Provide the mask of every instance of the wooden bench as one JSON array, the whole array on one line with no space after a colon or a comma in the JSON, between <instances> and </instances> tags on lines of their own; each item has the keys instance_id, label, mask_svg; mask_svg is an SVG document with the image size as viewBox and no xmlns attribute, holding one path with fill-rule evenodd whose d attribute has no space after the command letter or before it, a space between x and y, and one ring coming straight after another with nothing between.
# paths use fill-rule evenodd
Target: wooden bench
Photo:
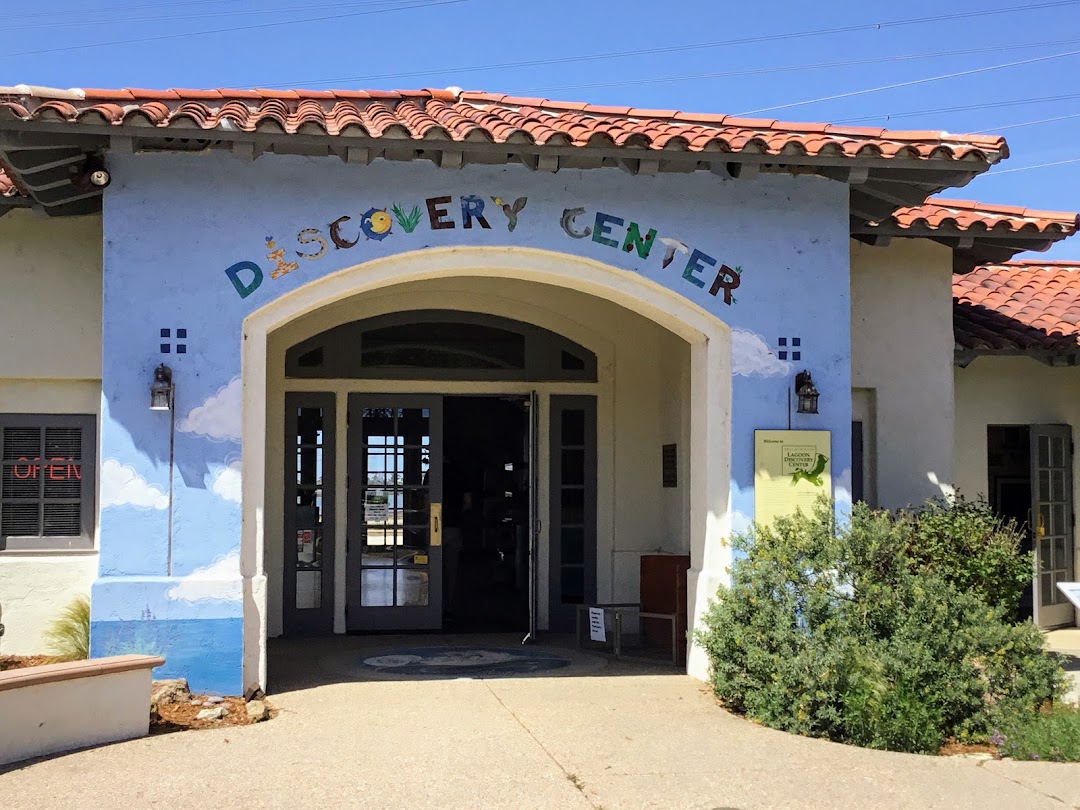
<instances>
[{"instance_id":1,"label":"wooden bench","mask_svg":"<svg viewBox=\"0 0 1080 810\"><path fill-rule=\"evenodd\" d=\"M0 671L0 765L44 755L144 736L148 733L150 704L151 670L165 663L162 657L141 655L117 656Z\"/></svg>"}]
</instances>

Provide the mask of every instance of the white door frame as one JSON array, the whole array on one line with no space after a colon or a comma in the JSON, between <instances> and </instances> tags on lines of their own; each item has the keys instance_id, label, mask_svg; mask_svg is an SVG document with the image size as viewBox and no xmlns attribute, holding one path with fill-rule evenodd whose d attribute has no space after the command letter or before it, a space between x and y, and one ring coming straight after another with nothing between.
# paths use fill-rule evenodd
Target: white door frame
<instances>
[{"instance_id":1,"label":"white door frame","mask_svg":"<svg viewBox=\"0 0 1080 810\"><path fill-rule=\"evenodd\" d=\"M516 278L564 287L609 300L645 316L687 341L691 350L690 499L691 570L688 579L689 626L693 629L719 585L727 580L730 561L729 524L731 391L730 330L721 320L684 297L641 276L573 255L528 248L450 247L411 252L363 263L317 279L251 313L244 321L242 340L242 497L241 571L244 585L243 665L245 689L266 686L267 586L263 521L265 515L267 338L271 332L300 317L336 301L406 282L455 277ZM703 680L707 675L707 658L698 645L689 645L687 672Z\"/></svg>"}]
</instances>

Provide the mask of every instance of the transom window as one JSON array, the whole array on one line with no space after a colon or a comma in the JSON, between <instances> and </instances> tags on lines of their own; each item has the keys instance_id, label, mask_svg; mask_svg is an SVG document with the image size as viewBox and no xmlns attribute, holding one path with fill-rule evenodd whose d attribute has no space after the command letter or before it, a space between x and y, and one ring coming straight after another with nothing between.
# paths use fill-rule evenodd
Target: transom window
<instances>
[{"instance_id":1,"label":"transom window","mask_svg":"<svg viewBox=\"0 0 1080 810\"><path fill-rule=\"evenodd\" d=\"M596 381L596 354L554 332L526 323L490 315L446 310L415 310L351 322L326 331L294 346L286 354L287 377L343 378L499 380L545 381L550 380Z\"/></svg>"},{"instance_id":2,"label":"transom window","mask_svg":"<svg viewBox=\"0 0 1080 810\"><path fill-rule=\"evenodd\" d=\"M93 534L93 492L95 416L89 415L16 415L0 414L0 549L91 547Z\"/></svg>"}]
</instances>

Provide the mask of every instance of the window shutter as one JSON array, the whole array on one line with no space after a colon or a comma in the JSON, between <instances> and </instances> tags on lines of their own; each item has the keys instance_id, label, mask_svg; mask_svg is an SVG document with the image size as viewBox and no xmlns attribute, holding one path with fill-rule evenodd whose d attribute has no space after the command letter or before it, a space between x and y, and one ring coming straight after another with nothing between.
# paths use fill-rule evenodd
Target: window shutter
<instances>
[{"instance_id":1,"label":"window shutter","mask_svg":"<svg viewBox=\"0 0 1080 810\"><path fill-rule=\"evenodd\" d=\"M71 417L49 416L33 417L0 415L0 538L77 538L89 536L89 526L86 519L92 505L83 501L93 493L84 484L84 427L71 422L85 422L93 417L75 416Z\"/></svg>"}]
</instances>

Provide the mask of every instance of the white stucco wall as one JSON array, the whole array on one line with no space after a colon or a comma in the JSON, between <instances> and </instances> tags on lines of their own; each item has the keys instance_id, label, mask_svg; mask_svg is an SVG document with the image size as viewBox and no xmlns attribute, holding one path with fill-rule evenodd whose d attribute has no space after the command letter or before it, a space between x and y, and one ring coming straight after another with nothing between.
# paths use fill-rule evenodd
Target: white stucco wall
<instances>
[{"instance_id":1,"label":"white stucco wall","mask_svg":"<svg viewBox=\"0 0 1080 810\"><path fill-rule=\"evenodd\" d=\"M877 506L892 508L918 504L942 491L933 481L949 482L953 476L953 413L952 253L950 249L927 240L899 239L883 247L873 247L851 240L851 386L863 390L862 402L873 402L876 447L867 450L867 461L876 460Z\"/></svg>"},{"instance_id":2,"label":"white stucco wall","mask_svg":"<svg viewBox=\"0 0 1080 810\"><path fill-rule=\"evenodd\" d=\"M0 690L0 715L5 733L0 734L0 765L40 756L144 736L148 733L151 668L136 669Z\"/></svg>"},{"instance_id":3,"label":"white stucco wall","mask_svg":"<svg viewBox=\"0 0 1080 810\"><path fill-rule=\"evenodd\" d=\"M0 249L3 253L0 274L0 344L16 350L0 352L0 413L99 413L101 392L102 254L100 217L51 218L18 209L0 219ZM7 629L0 641L0 654L30 654L43 652L42 631L77 594L88 594L97 569L96 552L24 552L0 550L0 619Z\"/></svg>"},{"instance_id":4,"label":"white stucco wall","mask_svg":"<svg viewBox=\"0 0 1080 810\"><path fill-rule=\"evenodd\" d=\"M534 388L541 394L540 491L541 511L546 510L546 398L554 393L590 393L598 398L598 598L602 601L637 601L640 553L659 549L689 553L689 344L648 319L615 304L573 290L508 279L456 279L404 284L383 293L329 306L272 334L268 345L267 470L283 469L284 390L330 390L318 381L284 380L284 353L289 346L335 325L400 309L462 308L482 311L535 324L564 335L597 353L598 383L452 383L341 381L334 390L482 393L505 393ZM282 562L282 476L267 475L265 524L269 635L281 634ZM665 490L661 485L661 445L674 442L679 445L679 487ZM547 574L546 517L542 514L540 573L541 616L546 616Z\"/></svg>"},{"instance_id":5,"label":"white stucco wall","mask_svg":"<svg viewBox=\"0 0 1080 810\"><path fill-rule=\"evenodd\" d=\"M987 430L988 425L1064 424L1072 427L1074 443L1080 430L1080 367L1054 368L1034 359L1023 357L983 357L975 360L966 368L955 368L956 416L954 482L959 492L968 498L989 497ZM1073 504L1080 503L1080 475L1074 454L1073 471ZM1080 570L1080 554L1074 553L1074 570ZM1077 545L1074 531L1074 550Z\"/></svg>"},{"instance_id":6,"label":"white stucco wall","mask_svg":"<svg viewBox=\"0 0 1080 810\"><path fill-rule=\"evenodd\" d=\"M987 443L987 425L1067 424L1073 427L1075 441L1080 419L1080 367L1053 368L1034 359L1022 357L983 357L975 360L966 368L955 368L956 416L954 483L966 497L988 496ZM1079 482L1074 468L1074 486ZM1074 491L1074 504L1078 493Z\"/></svg>"},{"instance_id":7,"label":"white stucco wall","mask_svg":"<svg viewBox=\"0 0 1080 810\"><path fill-rule=\"evenodd\" d=\"M27 211L17 210L0 218L0 248L3 254L0 277L5 294L0 297L0 344L18 349L0 352L0 378L35 378L100 379L102 320L102 229L100 217L53 218Z\"/></svg>"}]
</instances>

